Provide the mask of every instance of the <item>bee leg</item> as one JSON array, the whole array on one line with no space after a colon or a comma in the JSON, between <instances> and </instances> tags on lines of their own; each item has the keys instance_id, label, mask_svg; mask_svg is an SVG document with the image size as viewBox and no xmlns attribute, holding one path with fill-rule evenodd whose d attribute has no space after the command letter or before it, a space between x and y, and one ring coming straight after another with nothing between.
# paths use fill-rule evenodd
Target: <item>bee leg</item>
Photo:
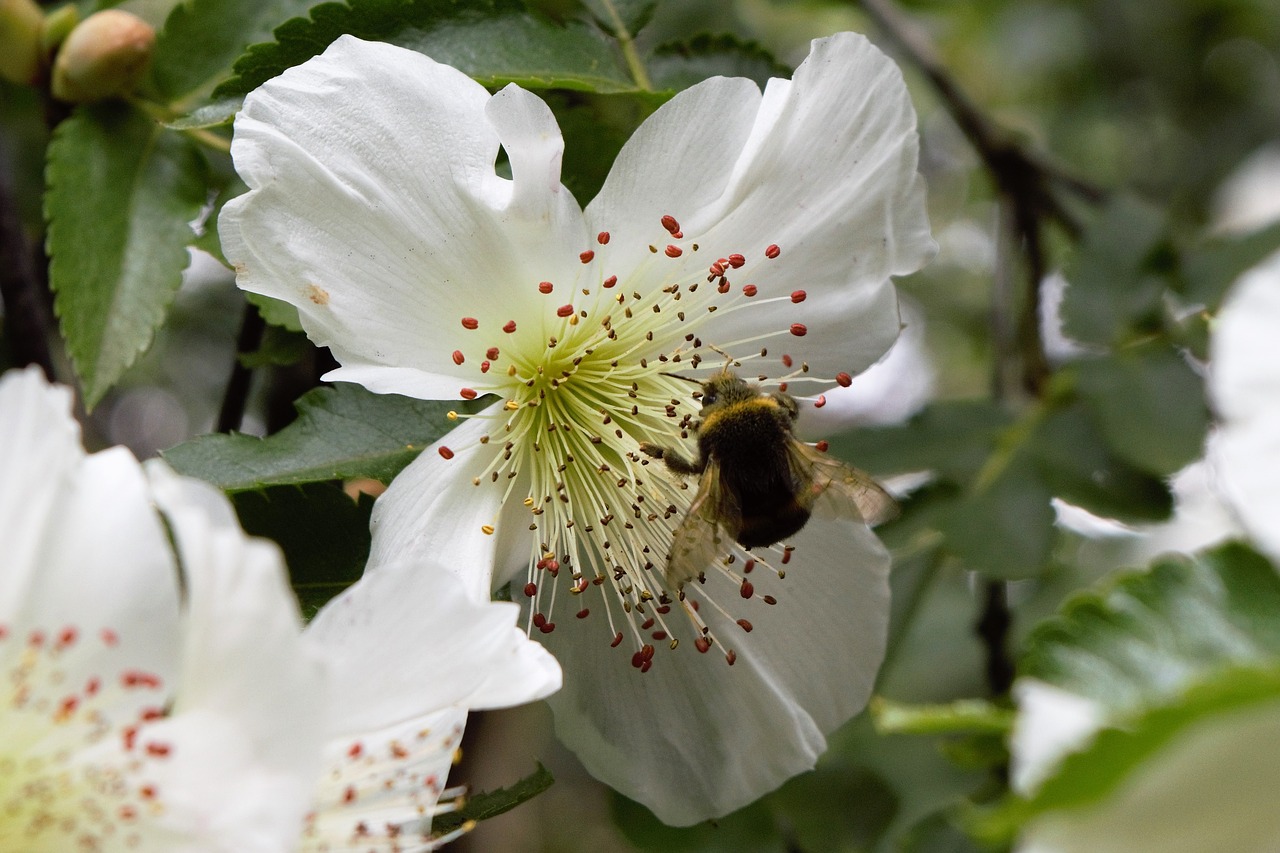
<instances>
[{"instance_id":1,"label":"bee leg","mask_svg":"<svg viewBox=\"0 0 1280 853\"><path fill-rule=\"evenodd\" d=\"M678 474L687 475L699 474L705 469L705 465L692 462L673 450L665 448L646 442L641 442L639 446L640 451L653 458L663 460L669 469Z\"/></svg>"}]
</instances>

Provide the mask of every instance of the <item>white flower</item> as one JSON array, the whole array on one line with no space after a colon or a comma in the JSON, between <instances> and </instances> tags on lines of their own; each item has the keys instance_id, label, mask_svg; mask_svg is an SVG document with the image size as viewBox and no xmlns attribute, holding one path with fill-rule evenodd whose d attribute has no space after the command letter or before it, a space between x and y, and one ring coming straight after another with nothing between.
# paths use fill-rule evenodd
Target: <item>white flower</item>
<instances>
[{"instance_id":1,"label":"white flower","mask_svg":"<svg viewBox=\"0 0 1280 853\"><path fill-rule=\"evenodd\" d=\"M684 377L704 378L734 355L746 376L815 396L879 360L900 330L892 276L917 270L933 252L918 174L915 117L897 68L859 36L842 34L817 41L792 81L772 80L763 94L745 79L712 78L679 94L647 120L622 151L598 197L584 211L559 181L563 141L545 103L514 85L492 95L458 71L406 50L347 37L251 94L237 120L232 156L251 191L226 207L219 228L242 287L293 303L313 341L329 347L342 365L327 377L422 398L500 398L406 468L375 507L373 561L424 552L453 566L479 600L511 580L530 622L567 671L566 688L552 700L558 732L594 775L649 806L668 823L685 824L731 811L813 765L830 731L864 707L884 652L889 556L864 524L813 522L789 543L745 554L738 548L685 587L662 576L671 537L695 490L636 451L641 440L665 446L686 442L698 406ZM510 165L510 180L494 170L501 149Z\"/></svg>"},{"instance_id":2,"label":"white flower","mask_svg":"<svg viewBox=\"0 0 1280 853\"><path fill-rule=\"evenodd\" d=\"M359 835L367 851L390 826L404 826L399 849L420 849L428 842L412 835L432 813L468 703L507 703L543 695L559 681L554 664L511 625L515 609L479 611L455 582L435 585L439 595L420 598L411 620L389 603L424 591L420 578L448 575L389 568L327 607L304 635L276 547L243 535L225 498L209 485L178 477L159 461L140 465L121 447L86 456L70 413L71 395L31 370L0 377L0 672L4 674L0 722L0 850L254 851L338 850ZM366 808L365 783L377 778L381 809ZM402 629L367 624L389 612ZM352 779L335 798L328 795L338 779ZM306 814L313 814L307 837L301 840ZM357 743L368 744L368 755L352 753ZM396 725L399 749L388 748ZM379 820L359 825L367 811Z\"/></svg>"},{"instance_id":3,"label":"white flower","mask_svg":"<svg viewBox=\"0 0 1280 853\"><path fill-rule=\"evenodd\" d=\"M1280 352L1280 253L1243 275L1225 299L1212 329L1209 392L1220 420L1219 432L1208 445L1208 458L1215 471L1217 488L1261 550L1280 562L1280 368L1277 361Z\"/></svg>"}]
</instances>

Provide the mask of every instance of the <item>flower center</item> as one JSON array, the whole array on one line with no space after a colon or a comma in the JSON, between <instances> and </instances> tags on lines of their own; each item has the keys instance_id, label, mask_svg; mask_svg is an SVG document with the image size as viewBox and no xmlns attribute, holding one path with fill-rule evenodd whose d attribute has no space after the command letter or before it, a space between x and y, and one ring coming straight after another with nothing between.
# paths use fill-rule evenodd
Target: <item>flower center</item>
<instances>
[{"instance_id":1,"label":"flower center","mask_svg":"<svg viewBox=\"0 0 1280 853\"><path fill-rule=\"evenodd\" d=\"M523 594L531 599L529 631L552 632L556 611L567 606L576 619L600 615L608 630L601 635L615 647L632 637L632 666L647 672L658 647L677 649L683 636L704 654L717 646L731 665L736 653L711 630L699 610L712 606L745 632L753 629L747 619L733 619L705 585L705 572L692 584L666 574L673 533L690 506L699 484L691 477L680 477L638 451L640 444L692 447L700 397L689 371L725 366L728 350L760 349L733 365L768 356L767 339L802 337L807 329L797 322L758 336L714 345L699 336L711 315L803 302L804 291L770 296L755 280L782 251L775 245L709 259L689 270L700 246L685 238L675 217L663 216L642 263L623 271L610 269L610 233L599 233L594 247L581 252L582 274L572 283L542 281L529 284L548 300L545 318L508 320L498 333L471 316L460 319L469 348L453 352L454 365L478 364L476 383L459 391L464 400L492 392L503 399L502 409L475 416L491 418L493 426L478 440L493 449L486 469L472 481L476 486L502 489L501 523L528 525L530 554ZM727 540L720 558L709 568L730 579L742 598L775 603L773 595L759 594L746 575L761 568L772 580L784 577L791 548L777 544L750 554ZM772 380L783 391L792 375ZM455 449L441 446L440 455L452 459ZM493 536L498 521L482 530ZM688 615L671 617L677 605ZM524 519L515 512L523 502Z\"/></svg>"},{"instance_id":2,"label":"flower center","mask_svg":"<svg viewBox=\"0 0 1280 853\"><path fill-rule=\"evenodd\" d=\"M84 638L76 627L67 627L56 633L35 630L20 638L0 623L0 658L7 698L0 727L0 850L54 851L124 847L141 842L134 826L163 808L156 785L146 780L148 764L168 758L172 747L165 741L147 738L145 725L164 716L165 691L157 674L124 668L111 677L98 677L102 663L118 658L118 636L108 628Z\"/></svg>"}]
</instances>

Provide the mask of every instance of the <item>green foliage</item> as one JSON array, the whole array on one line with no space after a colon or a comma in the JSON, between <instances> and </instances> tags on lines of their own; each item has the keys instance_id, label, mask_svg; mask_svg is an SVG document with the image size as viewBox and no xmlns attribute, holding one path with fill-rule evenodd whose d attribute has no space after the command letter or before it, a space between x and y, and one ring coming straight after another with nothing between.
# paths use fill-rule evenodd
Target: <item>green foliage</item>
<instances>
[{"instance_id":1,"label":"green foliage","mask_svg":"<svg viewBox=\"0 0 1280 853\"><path fill-rule=\"evenodd\" d=\"M241 524L247 533L272 539L280 545L289 569L291 581L305 615L310 617L327 601L358 580L363 571L370 544L369 521L373 500L364 494L356 501L333 483L312 483L301 487L285 486L257 491L241 491L231 496Z\"/></svg>"},{"instance_id":2,"label":"green foliage","mask_svg":"<svg viewBox=\"0 0 1280 853\"><path fill-rule=\"evenodd\" d=\"M1229 665L1252 666L1280 664L1280 577L1268 561L1241 545L1227 545L1193 558L1172 556L1157 560L1148 571L1123 575L1103 591L1085 593L1068 603L1061 616L1039 626L1029 638L1018 671L1093 699L1119 714L1160 703L1184 690L1187 684Z\"/></svg>"},{"instance_id":3,"label":"green foliage","mask_svg":"<svg viewBox=\"0 0 1280 853\"><path fill-rule=\"evenodd\" d=\"M272 486L295 485L340 479L367 478L387 482L425 448L453 427L446 415L456 404L374 394L356 385L341 383L333 387L316 389L298 400L298 420L266 439L239 434L202 436L167 450L163 458L179 472L204 479L231 493Z\"/></svg>"},{"instance_id":4,"label":"green foliage","mask_svg":"<svg viewBox=\"0 0 1280 853\"><path fill-rule=\"evenodd\" d=\"M59 126L48 152L45 216L49 226L47 248L51 257L50 276L63 336L84 390L86 407L95 405L150 343L163 322L189 258L185 249L194 236L190 226L205 201L205 163L201 153L188 139L168 133L133 108L114 103L82 108Z\"/></svg>"},{"instance_id":5,"label":"green foliage","mask_svg":"<svg viewBox=\"0 0 1280 853\"><path fill-rule=\"evenodd\" d=\"M560 88L604 92L628 91L635 87L617 64L605 38L580 23L562 26L529 12L515 0L356 0L350 6L329 2L312 8L310 19L294 19L277 28L274 43L255 45L234 65L235 75L216 89L213 97L243 96L263 82L323 51L337 37L347 32L365 39L386 41L421 52L460 69L491 87L514 81L527 88Z\"/></svg>"},{"instance_id":6,"label":"green foliage","mask_svg":"<svg viewBox=\"0 0 1280 853\"><path fill-rule=\"evenodd\" d=\"M286 20L304 14L312 3L305 0L187 0L174 6L158 35L151 70L154 86L166 103L177 103L208 92L229 72L233 63L249 45L268 40L273 29Z\"/></svg>"},{"instance_id":7,"label":"green foliage","mask_svg":"<svg viewBox=\"0 0 1280 853\"><path fill-rule=\"evenodd\" d=\"M548 790L554 782L552 774L539 763L533 773L510 786L493 791L469 794L462 809L437 815L432 822L432 833L442 835L452 831L470 820L481 821L496 817Z\"/></svg>"},{"instance_id":8,"label":"green foliage","mask_svg":"<svg viewBox=\"0 0 1280 853\"><path fill-rule=\"evenodd\" d=\"M598 24L606 31L618 37L625 37L635 35L649 23L657 6L657 0L584 0L584 4L592 14Z\"/></svg>"},{"instance_id":9,"label":"green foliage","mask_svg":"<svg viewBox=\"0 0 1280 853\"><path fill-rule=\"evenodd\" d=\"M790 69L778 62L769 51L757 43L744 41L727 34L713 35L704 33L687 40L665 43L656 47L649 58L648 66L653 83L657 89L680 90L713 76L747 77L763 87L771 77L790 77Z\"/></svg>"}]
</instances>

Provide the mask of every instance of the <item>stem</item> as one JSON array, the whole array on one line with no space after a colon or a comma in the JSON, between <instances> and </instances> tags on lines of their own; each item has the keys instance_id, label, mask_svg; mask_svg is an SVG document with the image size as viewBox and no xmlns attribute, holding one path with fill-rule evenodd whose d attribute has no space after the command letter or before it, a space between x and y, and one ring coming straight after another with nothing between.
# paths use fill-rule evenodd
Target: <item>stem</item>
<instances>
[{"instance_id":1,"label":"stem","mask_svg":"<svg viewBox=\"0 0 1280 853\"><path fill-rule=\"evenodd\" d=\"M636 48L634 38L623 21L613 0L601 0L602 5L608 13L614 34L618 41L628 68L636 85L645 92L653 90L652 82Z\"/></svg>"},{"instance_id":2,"label":"stem","mask_svg":"<svg viewBox=\"0 0 1280 853\"><path fill-rule=\"evenodd\" d=\"M982 613L974 628L987 649L985 672L989 690L993 696L1002 696L1008 693L1014 678L1014 668L1007 651L1007 640L1012 621L1007 599L1007 586L1004 581L993 580L985 582L985 600Z\"/></svg>"},{"instance_id":3,"label":"stem","mask_svg":"<svg viewBox=\"0 0 1280 853\"><path fill-rule=\"evenodd\" d=\"M12 354L18 365L38 364L49 381L56 381L49 341L54 319L47 300L48 291L34 261L37 250L26 237L9 179L7 156L0 168L0 259L0 301L4 307L5 338L10 342Z\"/></svg>"},{"instance_id":4,"label":"stem","mask_svg":"<svg viewBox=\"0 0 1280 853\"><path fill-rule=\"evenodd\" d=\"M230 153L232 140L203 128L193 128L182 131L188 137L210 149L225 153Z\"/></svg>"},{"instance_id":5,"label":"stem","mask_svg":"<svg viewBox=\"0 0 1280 853\"><path fill-rule=\"evenodd\" d=\"M243 420L252 374L250 369L244 366L238 357L234 361L217 422L216 431L221 432L229 432L239 428ZM237 343L237 356L255 351L260 347L265 327L265 323L254 305L246 303Z\"/></svg>"}]
</instances>

